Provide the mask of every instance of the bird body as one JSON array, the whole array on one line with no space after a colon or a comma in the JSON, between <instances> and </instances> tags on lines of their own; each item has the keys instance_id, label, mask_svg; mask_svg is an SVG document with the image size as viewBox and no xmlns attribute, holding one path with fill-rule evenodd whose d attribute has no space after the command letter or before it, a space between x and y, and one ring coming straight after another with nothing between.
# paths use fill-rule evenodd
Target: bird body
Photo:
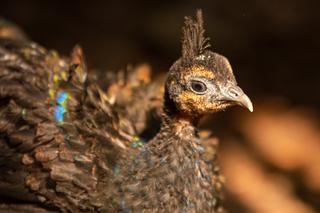
<instances>
[{"instance_id":1,"label":"bird body","mask_svg":"<svg viewBox=\"0 0 320 213\"><path fill-rule=\"evenodd\" d=\"M1 157L0 194L4 197L16 200L32 202L38 202L53 206L64 212L70 211L75 212L83 210L93 211L97 208L104 205L99 200L99 195L106 194L105 199L111 196L112 186L113 173L112 168L115 163L120 164L126 152L134 154L134 150L129 151L131 141L134 136L127 133L130 122L119 118L108 102L106 96L97 86L86 81L86 69L80 48L75 48L70 59L61 58L57 53L48 51L34 43L30 42L2 39L0 51L1 71L0 90L1 104L0 109Z\"/></svg>"},{"instance_id":2,"label":"bird body","mask_svg":"<svg viewBox=\"0 0 320 213\"><path fill-rule=\"evenodd\" d=\"M144 147L136 159L134 164L126 170L128 173L122 186L122 190L124 194L124 207L138 212L142 209L146 212L154 212L156 208L160 212L213 212L217 210L220 204L220 191L213 182L219 177L218 171L214 164L203 161L204 148L199 139L196 129L190 120L178 117L173 120L169 119L163 123L159 134ZM129 207L126 207L128 202Z\"/></svg>"},{"instance_id":3,"label":"bird body","mask_svg":"<svg viewBox=\"0 0 320 213\"><path fill-rule=\"evenodd\" d=\"M206 114L219 111L233 105L241 105L253 110L250 100L236 84L230 64L225 57L207 50L208 46L203 27L202 14L198 11L196 20L187 17L185 22L182 55L170 69L165 83L163 108L161 118L162 122L160 130L153 139L146 143L141 141L131 114L120 113L108 96L96 83L88 80L87 68L81 48L76 47L69 58L60 57L56 52L47 50L32 42L25 40L0 39L0 165L0 196L23 202L32 203L46 211L75 212L217 212L221 210L219 172L215 160L205 160L205 150L198 135L197 122Z\"/></svg>"}]
</instances>

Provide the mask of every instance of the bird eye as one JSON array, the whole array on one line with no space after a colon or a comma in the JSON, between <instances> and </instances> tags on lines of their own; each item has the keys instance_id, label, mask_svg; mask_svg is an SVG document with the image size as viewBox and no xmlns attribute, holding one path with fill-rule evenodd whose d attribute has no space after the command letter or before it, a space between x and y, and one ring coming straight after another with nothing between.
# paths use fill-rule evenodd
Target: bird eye
<instances>
[{"instance_id":1,"label":"bird eye","mask_svg":"<svg viewBox=\"0 0 320 213\"><path fill-rule=\"evenodd\" d=\"M203 82L194 80L192 81L191 82L191 90L196 93L200 94L204 94L207 90L207 88L205 84Z\"/></svg>"}]
</instances>

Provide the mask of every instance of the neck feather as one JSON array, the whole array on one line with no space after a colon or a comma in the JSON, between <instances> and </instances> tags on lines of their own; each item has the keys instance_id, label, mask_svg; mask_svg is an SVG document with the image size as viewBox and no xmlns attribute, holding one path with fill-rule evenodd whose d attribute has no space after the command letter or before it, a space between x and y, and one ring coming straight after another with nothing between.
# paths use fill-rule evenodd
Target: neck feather
<instances>
[{"instance_id":1,"label":"neck feather","mask_svg":"<svg viewBox=\"0 0 320 213\"><path fill-rule=\"evenodd\" d=\"M161 129L155 138L149 142L139 155L136 158L130 168L125 183L122 188L124 195L125 208L137 212L141 212L147 209L154 211L160 208L167 212L173 212L177 210L188 212L215 212L218 206L219 196L218 190L212 182L212 178L218 179L218 174L215 174L213 168L214 164L203 160L204 149L201 145L197 132L196 125L197 121L193 118L179 114L175 106L168 97L165 97L165 103Z\"/></svg>"},{"instance_id":2,"label":"neck feather","mask_svg":"<svg viewBox=\"0 0 320 213\"><path fill-rule=\"evenodd\" d=\"M162 121L162 127L166 127L167 126L171 127L175 126L179 126L183 124L183 126L188 126L196 128L197 125L199 120L199 116L186 115L178 110L174 102L170 97L170 96L167 91L165 91L164 98L163 110Z\"/></svg>"}]
</instances>

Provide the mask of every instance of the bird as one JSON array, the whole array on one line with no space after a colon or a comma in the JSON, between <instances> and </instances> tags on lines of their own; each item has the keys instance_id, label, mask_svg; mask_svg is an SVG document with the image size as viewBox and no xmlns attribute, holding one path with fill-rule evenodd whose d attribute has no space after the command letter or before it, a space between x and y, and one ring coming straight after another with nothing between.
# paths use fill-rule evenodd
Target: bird
<instances>
[{"instance_id":1,"label":"bird","mask_svg":"<svg viewBox=\"0 0 320 213\"><path fill-rule=\"evenodd\" d=\"M169 69L164 85L160 129L152 139L145 141L139 135L144 127L153 123L137 126L135 113L126 114L125 110L133 106L139 106L139 99L130 98L130 103L116 96L113 88L105 91L90 77L82 48L77 45L72 51L70 57L60 56L58 52L47 49L27 39L0 38L0 196L5 201L4 208L25 204L39 212L219 212L223 211L219 181L219 173L215 157L208 161L197 127L200 119L208 114L224 110L231 106L239 105L253 111L253 105L249 98L237 84L230 64L227 58L210 50L209 39L204 36L203 18L201 10L197 10L195 17L185 17L182 41L182 55ZM135 96L135 91L130 88L131 94ZM149 108L140 108L148 113Z\"/></svg>"},{"instance_id":2,"label":"bird","mask_svg":"<svg viewBox=\"0 0 320 213\"><path fill-rule=\"evenodd\" d=\"M163 92L163 85L164 77L162 74L155 79L152 75L152 70L150 65L145 63L135 66L129 65L125 70L121 70L115 74L114 72L107 72L106 79L104 79L102 85L108 84L106 91L109 99L117 109L119 116L127 117L134 125L134 131L146 139L151 138L159 129L159 125L153 125L160 122L161 108Z\"/></svg>"}]
</instances>

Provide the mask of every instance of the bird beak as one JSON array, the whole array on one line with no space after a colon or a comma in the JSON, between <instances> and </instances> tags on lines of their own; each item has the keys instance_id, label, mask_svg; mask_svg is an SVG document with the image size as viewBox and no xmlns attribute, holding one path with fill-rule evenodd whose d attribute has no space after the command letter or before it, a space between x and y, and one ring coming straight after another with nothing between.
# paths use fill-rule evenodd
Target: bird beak
<instances>
[{"instance_id":1,"label":"bird beak","mask_svg":"<svg viewBox=\"0 0 320 213\"><path fill-rule=\"evenodd\" d=\"M236 86L229 86L228 89L223 92L223 97L220 99L224 101L229 101L235 103L233 104L239 105L243 107L248 109L251 112L253 112L253 105L249 97L244 93L240 87Z\"/></svg>"}]
</instances>

